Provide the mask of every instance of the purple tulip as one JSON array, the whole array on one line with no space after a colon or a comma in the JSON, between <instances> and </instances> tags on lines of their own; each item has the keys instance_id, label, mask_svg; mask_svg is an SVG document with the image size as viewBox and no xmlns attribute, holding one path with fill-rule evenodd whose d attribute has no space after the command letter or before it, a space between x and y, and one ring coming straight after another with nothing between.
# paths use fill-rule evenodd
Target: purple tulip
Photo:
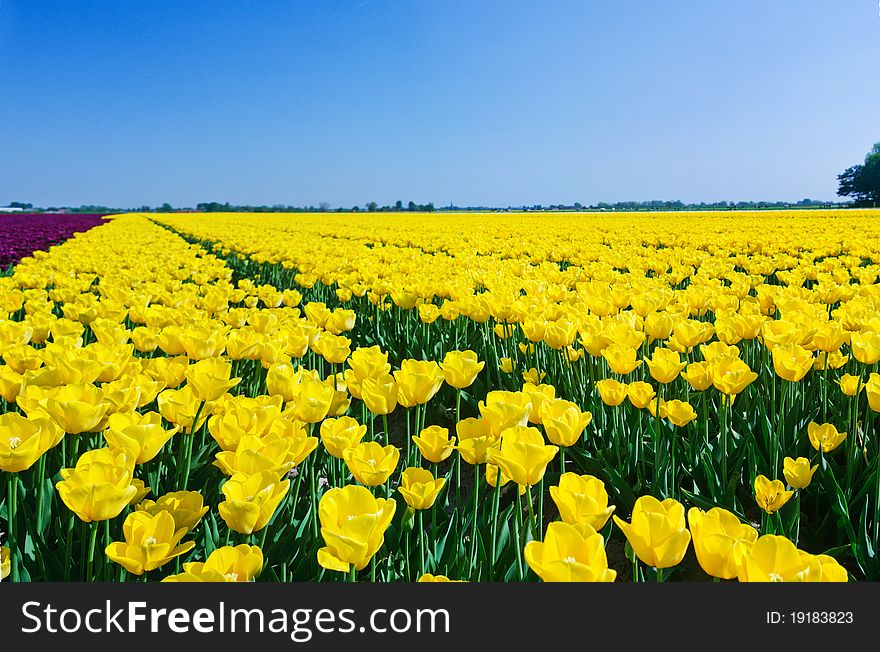
<instances>
[{"instance_id":1,"label":"purple tulip","mask_svg":"<svg viewBox=\"0 0 880 652\"><path fill-rule=\"evenodd\" d=\"M44 214L0 213L0 270L4 269L37 250L45 250L68 239L74 233L88 230L104 222L103 215L99 214Z\"/></svg>"}]
</instances>

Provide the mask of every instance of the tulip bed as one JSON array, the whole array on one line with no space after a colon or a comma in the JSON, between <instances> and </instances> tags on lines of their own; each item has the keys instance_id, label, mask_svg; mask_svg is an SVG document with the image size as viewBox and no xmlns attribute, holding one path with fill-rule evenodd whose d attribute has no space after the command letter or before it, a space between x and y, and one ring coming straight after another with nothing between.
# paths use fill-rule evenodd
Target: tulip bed
<instances>
[{"instance_id":1,"label":"tulip bed","mask_svg":"<svg viewBox=\"0 0 880 652\"><path fill-rule=\"evenodd\" d=\"M104 222L103 216L98 214L24 214L20 213L6 214L0 213L0 271L4 270L24 257L36 251L44 250L67 239L76 233L85 231Z\"/></svg>"},{"instance_id":2,"label":"tulip bed","mask_svg":"<svg viewBox=\"0 0 880 652\"><path fill-rule=\"evenodd\" d=\"M714 214L514 215L123 215L38 256L24 259L0 283L0 575L4 580L171 581L671 581L680 580L831 581L880 580L880 446L877 435L880 406L880 240L873 225L880 210Z\"/></svg>"}]
</instances>

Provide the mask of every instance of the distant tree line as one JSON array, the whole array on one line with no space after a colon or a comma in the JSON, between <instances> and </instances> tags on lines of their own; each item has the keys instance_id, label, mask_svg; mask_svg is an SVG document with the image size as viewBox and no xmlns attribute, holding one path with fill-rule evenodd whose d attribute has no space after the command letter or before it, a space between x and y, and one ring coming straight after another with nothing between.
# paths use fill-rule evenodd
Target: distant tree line
<instances>
[{"instance_id":1,"label":"distant tree line","mask_svg":"<svg viewBox=\"0 0 880 652\"><path fill-rule=\"evenodd\" d=\"M853 205L859 207L875 207L880 206L880 142L874 144L872 148L866 156L863 164L851 166L838 176L839 188L837 194L841 196L854 198Z\"/></svg>"}]
</instances>

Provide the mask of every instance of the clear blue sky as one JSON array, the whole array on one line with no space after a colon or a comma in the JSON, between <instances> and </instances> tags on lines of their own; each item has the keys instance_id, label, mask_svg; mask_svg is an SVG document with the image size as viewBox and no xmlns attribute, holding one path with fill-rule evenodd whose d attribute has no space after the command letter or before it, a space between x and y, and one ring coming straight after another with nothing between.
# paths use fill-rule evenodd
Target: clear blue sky
<instances>
[{"instance_id":1,"label":"clear blue sky","mask_svg":"<svg viewBox=\"0 0 880 652\"><path fill-rule=\"evenodd\" d=\"M836 173L861 160L880 135L880 19L876 0L596 1L428 0L0 0L0 204L25 200L40 205L94 203L127 206L227 201L234 203L352 206L373 200L498 205L664 199L688 201L835 198Z\"/></svg>"}]
</instances>

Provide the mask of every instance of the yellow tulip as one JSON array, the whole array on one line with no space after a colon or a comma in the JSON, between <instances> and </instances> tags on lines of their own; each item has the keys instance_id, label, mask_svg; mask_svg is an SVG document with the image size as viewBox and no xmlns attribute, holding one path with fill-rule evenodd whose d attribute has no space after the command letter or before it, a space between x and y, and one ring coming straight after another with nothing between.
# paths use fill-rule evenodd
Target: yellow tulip
<instances>
[{"instance_id":1,"label":"yellow tulip","mask_svg":"<svg viewBox=\"0 0 880 652\"><path fill-rule=\"evenodd\" d=\"M830 452L837 448L846 438L847 432L838 432L837 428L831 423L819 424L811 421L808 425L808 437L814 449L822 451L826 453Z\"/></svg>"},{"instance_id":2,"label":"yellow tulip","mask_svg":"<svg viewBox=\"0 0 880 652\"><path fill-rule=\"evenodd\" d=\"M393 444L382 447L379 443L371 441L361 443L354 447L343 451L343 458L346 465L353 476L358 482L366 486L376 486L384 483L396 469L399 459L399 451Z\"/></svg>"},{"instance_id":3,"label":"yellow tulip","mask_svg":"<svg viewBox=\"0 0 880 652\"><path fill-rule=\"evenodd\" d=\"M758 536L757 530L749 525L740 522L736 516L727 510L718 507L705 511L693 506L688 512L688 525L693 538L693 545L698 561L705 572L714 577L725 579L731 579L737 576L737 560L754 542Z\"/></svg>"},{"instance_id":4,"label":"yellow tulip","mask_svg":"<svg viewBox=\"0 0 880 652\"><path fill-rule=\"evenodd\" d=\"M664 402L665 408L666 416L673 425L677 427L683 427L698 417L694 409L689 403L675 399Z\"/></svg>"},{"instance_id":5,"label":"yellow tulip","mask_svg":"<svg viewBox=\"0 0 880 652\"><path fill-rule=\"evenodd\" d=\"M660 569L675 566L682 560L690 542L691 536L685 525L684 507L677 501L671 498L660 501L648 495L641 497L635 502L630 524L614 515L613 520L623 532L638 558L645 564Z\"/></svg>"},{"instance_id":6,"label":"yellow tulip","mask_svg":"<svg viewBox=\"0 0 880 652\"><path fill-rule=\"evenodd\" d=\"M0 466L0 470L11 473L16 473L27 470L50 449L57 445L64 436L64 432L46 413L32 412L30 419L14 412L8 412L0 415Z\"/></svg>"},{"instance_id":7,"label":"yellow tulip","mask_svg":"<svg viewBox=\"0 0 880 652\"><path fill-rule=\"evenodd\" d=\"M658 382L664 384L668 384L677 378L682 369L686 366L687 362L681 362L679 354L669 349L657 348L653 350L651 358L645 360L652 378Z\"/></svg>"},{"instance_id":8,"label":"yellow tulip","mask_svg":"<svg viewBox=\"0 0 880 652\"><path fill-rule=\"evenodd\" d=\"M543 402L542 411L542 422L549 441L558 446L572 446L580 439L583 432L592 419L592 414L588 411L582 412L577 404L561 399L555 399Z\"/></svg>"},{"instance_id":9,"label":"yellow tulip","mask_svg":"<svg viewBox=\"0 0 880 652\"><path fill-rule=\"evenodd\" d=\"M325 547L318 550L318 562L324 569L348 572L352 564L358 570L365 568L384 543L384 535L396 511L396 502L391 499L376 499L366 488L354 485L348 485L342 488L333 488L323 495L319 504L319 516Z\"/></svg>"},{"instance_id":10,"label":"yellow tulip","mask_svg":"<svg viewBox=\"0 0 880 652\"><path fill-rule=\"evenodd\" d=\"M475 352L468 350L463 351L451 351L446 354L443 361L440 365L445 381L450 386L461 389L472 385L480 371L484 368L485 362L479 361Z\"/></svg>"},{"instance_id":11,"label":"yellow tulip","mask_svg":"<svg viewBox=\"0 0 880 652\"><path fill-rule=\"evenodd\" d=\"M604 379L596 382L596 387L599 391L600 397L605 404L612 407L620 405L627 397L627 385L614 379Z\"/></svg>"},{"instance_id":12,"label":"yellow tulip","mask_svg":"<svg viewBox=\"0 0 880 652\"><path fill-rule=\"evenodd\" d=\"M11 553L9 548L3 545L0 549L0 581L5 580L10 575L11 569Z\"/></svg>"},{"instance_id":13,"label":"yellow tulip","mask_svg":"<svg viewBox=\"0 0 880 652\"><path fill-rule=\"evenodd\" d=\"M810 466L810 461L804 457L799 457L795 459L785 456L783 473L786 480L790 486L796 489L802 489L807 487L810 483L818 465Z\"/></svg>"},{"instance_id":14,"label":"yellow tulip","mask_svg":"<svg viewBox=\"0 0 880 652\"><path fill-rule=\"evenodd\" d=\"M434 478L430 471L414 467L409 467L402 472L401 483L398 489L406 502L412 509L422 510L431 508L446 482L445 478Z\"/></svg>"},{"instance_id":15,"label":"yellow tulip","mask_svg":"<svg viewBox=\"0 0 880 652\"><path fill-rule=\"evenodd\" d=\"M144 512L133 512L123 522L124 542L113 542L106 547L105 553L109 559L121 565L132 574L141 576L144 572L157 569L174 558L186 553L195 547L195 542L191 541L178 545L187 532L185 528L175 529L175 521L169 512L161 511L154 515Z\"/></svg>"},{"instance_id":16,"label":"yellow tulip","mask_svg":"<svg viewBox=\"0 0 880 652\"><path fill-rule=\"evenodd\" d=\"M208 506L204 505L204 497L197 491L177 491L160 496L156 501L144 500L138 503L136 507L136 511L142 511L154 516L161 512L167 512L173 517L175 530L185 529L191 532L208 510Z\"/></svg>"},{"instance_id":17,"label":"yellow tulip","mask_svg":"<svg viewBox=\"0 0 880 652\"><path fill-rule=\"evenodd\" d=\"M772 350L772 355L774 367L777 375L786 380L792 382L799 382L808 372L812 368L814 363L813 354L809 351L797 344L785 344L776 346Z\"/></svg>"},{"instance_id":18,"label":"yellow tulip","mask_svg":"<svg viewBox=\"0 0 880 652\"><path fill-rule=\"evenodd\" d=\"M290 484L289 480L280 481L276 473L269 471L263 471L250 476L240 473L234 475L224 483L221 489L226 499L218 505L219 514L229 528L237 532L248 535L265 527L286 494Z\"/></svg>"},{"instance_id":19,"label":"yellow tulip","mask_svg":"<svg viewBox=\"0 0 880 652\"><path fill-rule=\"evenodd\" d=\"M875 373L871 373L868 381L865 385L865 391L867 396L870 409L876 412L880 412L880 374Z\"/></svg>"},{"instance_id":20,"label":"yellow tulip","mask_svg":"<svg viewBox=\"0 0 880 652\"><path fill-rule=\"evenodd\" d=\"M215 401L240 382L241 378L231 378L232 364L220 358L208 357L197 362L186 369L185 376L188 385L191 389L194 396L201 401Z\"/></svg>"},{"instance_id":21,"label":"yellow tulip","mask_svg":"<svg viewBox=\"0 0 880 652\"><path fill-rule=\"evenodd\" d=\"M61 501L84 522L107 520L118 516L137 494L138 490L132 483L132 469L123 464L111 464L100 462L87 464L77 464L77 468L66 475L62 473L63 480L55 484Z\"/></svg>"},{"instance_id":22,"label":"yellow tulip","mask_svg":"<svg viewBox=\"0 0 880 652\"><path fill-rule=\"evenodd\" d=\"M328 415L335 393L335 388L319 381L305 380L294 386L292 391L293 413L296 419L305 423L316 423L322 420Z\"/></svg>"},{"instance_id":23,"label":"yellow tulip","mask_svg":"<svg viewBox=\"0 0 880 652\"><path fill-rule=\"evenodd\" d=\"M621 343L613 343L603 349L601 354L608 364L611 371L617 374L626 375L630 373L643 362L637 359L637 350Z\"/></svg>"},{"instance_id":24,"label":"yellow tulip","mask_svg":"<svg viewBox=\"0 0 880 652\"><path fill-rule=\"evenodd\" d=\"M85 432L93 432L101 429L104 418L109 408L108 404L104 402L104 394L103 390L91 384L65 385L51 391L45 400L41 402L45 410L67 434L77 434Z\"/></svg>"},{"instance_id":25,"label":"yellow tulip","mask_svg":"<svg viewBox=\"0 0 880 652\"><path fill-rule=\"evenodd\" d=\"M750 384L758 378L758 374L752 371L748 364L738 358L728 357L723 357L710 364L712 383L716 389L726 396L734 396L739 394Z\"/></svg>"},{"instance_id":26,"label":"yellow tulip","mask_svg":"<svg viewBox=\"0 0 880 652\"><path fill-rule=\"evenodd\" d=\"M236 451L222 451L216 454L216 460L213 464L229 477L238 474L251 475L262 472L274 473L276 477L280 478L293 468L294 464L289 458L290 443L283 438L265 439L250 435L245 435L240 440Z\"/></svg>"},{"instance_id":27,"label":"yellow tulip","mask_svg":"<svg viewBox=\"0 0 880 652\"><path fill-rule=\"evenodd\" d=\"M681 375L695 391L703 391L712 385L712 377L711 366L709 362L694 362L687 365L686 369L680 373Z\"/></svg>"},{"instance_id":28,"label":"yellow tulip","mask_svg":"<svg viewBox=\"0 0 880 652\"><path fill-rule=\"evenodd\" d=\"M489 461L500 468L503 473L513 481L522 486L533 486L541 480L550 461L557 453L559 449L557 446L545 445L543 437L536 428L523 426L514 426L506 429L501 434L499 446L488 451Z\"/></svg>"},{"instance_id":29,"label":"yellow tulip","mask_svg":"<svg viewBox=\"0 0 880 652\"><path fill-rule=\"evenodd\" d=\"M253 581L261 572L263 565L263 554L259 547L245 544L241 544L237 546L225 546L214 550L205 562L190 562L183 565L185 572L165 578L162 582L246 582Z\"/></svg>"},{"instance_id":30,"label":"yellow tulip","mask_svg":"<svg viewBox=\"0 0 880 652\"><path fill-rule=\"evenodd\" d=\"M627 396L631 404L638 409L643 409L649 406L649 405L655 397L655 390L650 384L643 381L636 381L627 385Z\"/></svg>"},{"instance_id":31,"label":"yellow tulip","mask_svg":"<svg viewBox=\"0 0 880 652\"><path fill-rule=\"evenodd\" d=\"M398 389L398 401L403 407L408 408L427 403L439 390L444 380L444 375L439 365L433 361L422 361L409 359L401 361L401 369L393 373Z\"/></svg>"},{"instance_id":32,"label":"yellow tulip","mask_svg":"<svg viewBox=\"0 0 880 652\"><path fill-rule=\"evenodd\" d=\"M563 522L553 522L548 525L544 541L531 541L526 544L524 551L524 557L530 568L545 582L613 582L616 577L616 571L608 568L603 537L588 525L578 528Z\"/></svg>"},{"instance_id":33,"label":"yellow tulip","mask_svg":"<svg viewBox=\"0 0 880 652\"><path fill-rule=\"evenodd\" d=\"M435 575L428 573L424 573L426 574L421 575L417 581L421 583L451 583L464 582L464 580L450 580L447 576L443 575Z\"/></svg>"},{"instance_id":34,"label":"yellow tulip","mask_svg":"<svg viewBox=\"0 0 880 652\"><path fill-rule=\"evenodd\" d=\"M739 582L807 582L810 574L810 560L803 556L791 541L782 536L768 534L759 537L752 546L744 550L737 562L737 574Z\"/></svg>"},{"instance_id":35,"label":"yellow tulip","mask_svg":"<svg viewBox=\"0 0 880 652\"><path fill-rule=\"evenodd\" d=\"M793 491L786 490L784 484L779 480L770 481L765 475L760 475L755 478L754 485L756 500L758 506L765 510L766 513L771 514L779 510L793 496Z\"/></svg>"},{"instance_id":36,"label":"yellow tulip","mask_svg":"<svg viewBox=\"0 0 880 652\"><path fill-rule=\"evenodd\" d=\"M193 392L191 386L187 385L179 390L166 390L160 393L157 398L157 405L159 412L164 419L190 432L197 430L202 426L209 416L213 406L209 403L202 406L202 401ZM198 416L198 424L194 422Z\"/></svg>"},{"instance_id":37,"label":"yellow tulip","mask_svg":"<svg viewBox=\"0 0 880 652\"><path fill-rule=\"evenodd\" d=\"M323 421L320 428L321 441L329 454L338 459L342 459L345 450L356 447L365 435L367 431L367 426L359 424L354 418L347 416L336 418L330 418Z\"/></svg>"},{"instance_id":38,"label":"yellow tulip","mask_svg":"<svg viewBox=\"0 0 880 652\"><path fill-rule=\"evenodd\" d=\"M848 374L843 374L837 382L841 389L842 393L848 396L856 396L859 391L865 387L861 383L860 377Z\"/></svg>"},{"instance_id":39,"label":"yellow tulip","mask_svg":"<svg viewBox=\"0 0 880 652\"><path fill-rule=\"evenodd\" d=\"M585 523L597 531L603 528L616 507L607 505L609 497L602 481L592 475L578 475L567 471L560 476L558 486L551 486L549 491L563 521L573 525Z\"/></svg>"},{"instance_id":40,"label":"yellow tulip","mask_svg":"<svg viewBox=\"0 0 880 652\"><path fill-rule=\"evenodd\" d=\"M544 403L555 398L555 387L551 385L526 382L522 388L522 394L526 396L531 404L528 418L528 422L534 424L540 424L542 421L542 408Z\"/></svg>"},{"instance_id":41,"label":"yellow tulip","mask_svg":"<svg viewBox=\"0 0 880 652\"><path fill-rule=\"evenodd\" d=\"M497 488L499 481L502 487L511 481L496 465L487 462L485 476L487 483L490 487ZM524 485L518 485L519 495L524 495L528 488Z\"/></svg>"},{"instance_id":42,"label":"yellow tulip","mask_svg":"<svg viewBox=\"0 0 880 652\"><path fill-rule=\"evenodd\" d=\"M449 457L454 449L454 441L450 438L448 429L435 425L426 427L420 432L418 436L413 436L412 440L417 446L423 458L430 462L435 463L441 462Z\"/></svg>"},{"instance_id":43,"label":"yellow tulip","mask_svg":"<svg viewBox=\"0 0 880 652\"><path fill-rule=\"evenodd\" d=\"M399 392L398 385L394 378L391 374L385 373L375 377L365 378L361 383L360 389L363 401L371 413L375 415L383 415L392 413L397 406Z\"/></svg>"},{"instance_id":44,"label":"yellow tulip","mask_svg":"<svg viewBox=\"0 0 880 652\"><path fill-rule=\"evenodd\" d=\"M486 422L493 437L499 437L502 431L513 426L525 426L528 421L532 405L530 397L522 392L511 392L499 390L493 390L487 394L485 402L481 401L478 405L481 416Z\"/></svg>"},{"instance_id":45,"label":"yellow tulip","mask_svg":"<svg viewBox=\"0 0 880 652\"><path fill-rule=\"evenodd\" d=\"M163 429L161 415L156 412L148 412L144 414L130 412L111 414L107 421L107 428L103 434L110 447L116 449L133 451L136 459L136 464L142 464L155 458L163 447L179 429L176 425L167 431Z\"/></svg>"},{"instance_id":46,"label":"yellow tulip","mask_svg":"<svg viewBox=\"0 0 880 652\"><path fill-rule=\"evenodd\" d=\"M464 461L470 465L485 464L488 460L488 450L495 442L495 438L491 435L488 424L483 418L466 418L456 424L456 431L458 442L456 448Z\"/></svg>"},{"instance_id":47,"label":"yellow tulip","mask_svg":"<svg viewBox=\"0 0 880 652\"><path fill-rule=\"evenodd\" d=\"M850 338L850 345L853 356L861 363L867 365L873 365L880 361L880 332L852 332Z\"/></svg>"}]
</instances>

